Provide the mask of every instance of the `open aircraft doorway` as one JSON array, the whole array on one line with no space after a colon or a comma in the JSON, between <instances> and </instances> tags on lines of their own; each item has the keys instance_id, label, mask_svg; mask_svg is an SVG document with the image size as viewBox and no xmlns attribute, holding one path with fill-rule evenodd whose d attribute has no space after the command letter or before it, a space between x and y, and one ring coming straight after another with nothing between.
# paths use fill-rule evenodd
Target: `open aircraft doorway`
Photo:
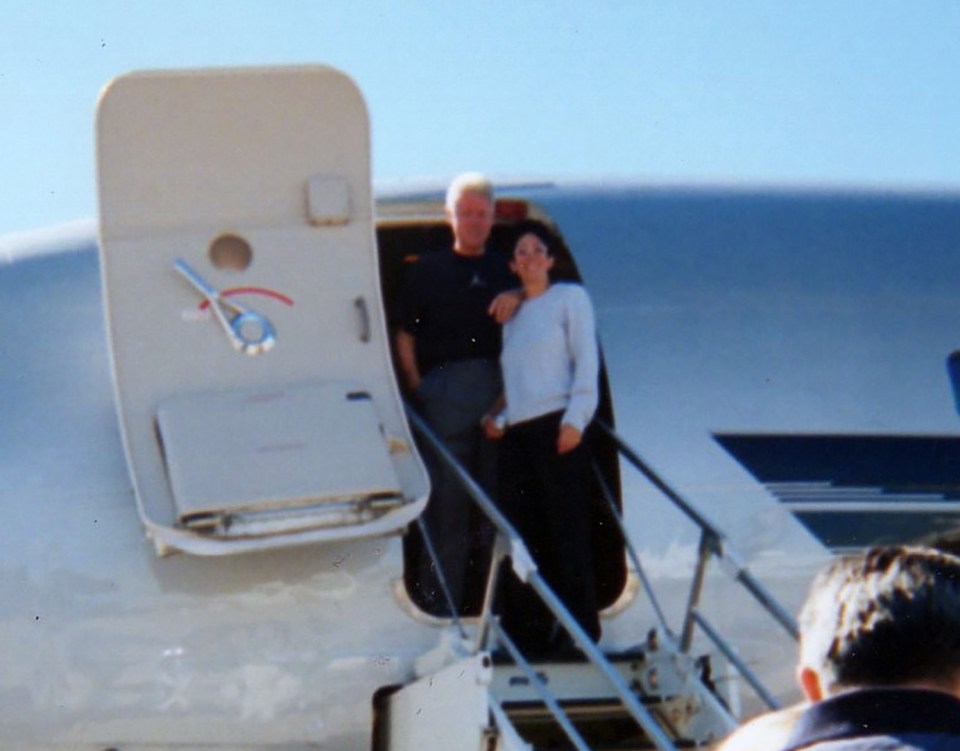
<instances>
[{"instance_id":1,"label":"open aircraft doorway","mask_svg":"<svg viewBox=\"0 0 960 751\"><path fill-rule=\"evenodd\" d=\"M450 252L453 234L443 217L442 197L381 204L377 233L384 301L390 332L396 329L400 296L407 268L424 254ZM594 428L588 434L596 468L592 491L594 524L595 578L601 608L610 608L624 595L628 578L623 544L610 510L611 499L618 512L622 511L619 468L616 448ZM551 276L553 280L582 282L575 260L560 231L539 207L524 200L501 197L496 204L497 219L485 252L508 256L512 251L516 222L528 218L540 222L553 239L552 247L556 262ZM445 603L425 596L416 575L416 562L425 554L423 538L418 527L412 524L404 542L405 573L404 578L406 593L417 607L430 615L443 618L449 616L449 608ZM596 417L610 426L614 426L614 407L603 362L601 341L600 399ZM483 601L482 587L470 593L464 609L468 615L479 614ZM429 467L431 462L429 446L419 445ZM414 405L416 401L411 393L403 392L407 402Z\"/></svg>"}]
</instances>

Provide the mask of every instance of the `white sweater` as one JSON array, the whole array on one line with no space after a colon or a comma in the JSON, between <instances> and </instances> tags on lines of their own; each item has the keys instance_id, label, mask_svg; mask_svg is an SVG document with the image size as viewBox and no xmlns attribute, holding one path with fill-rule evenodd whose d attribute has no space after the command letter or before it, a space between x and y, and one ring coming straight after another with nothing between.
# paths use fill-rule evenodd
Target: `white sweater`
<instances>
[{"instance_id":1,"label":"white sweater","mask_svg":"<svg viewBox=\"0 0 960 751\"><path fill-rule=\"evenodd\" d=\"M524 301L514 317L504 325L501 360L506 400L506 415L508 424L515 424L557 411L564 410L563 421L583 431L597 409L599 360L593 309L588 295L582 286L569 283L554 283L540 296Z\"/></svg>"}]
</instances>

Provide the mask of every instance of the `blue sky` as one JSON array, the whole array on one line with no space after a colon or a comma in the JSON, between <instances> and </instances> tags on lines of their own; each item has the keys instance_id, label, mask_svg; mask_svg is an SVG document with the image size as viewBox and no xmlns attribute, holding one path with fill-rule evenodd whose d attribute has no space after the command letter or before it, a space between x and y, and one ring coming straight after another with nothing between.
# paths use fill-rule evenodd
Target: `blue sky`
<instances>
[{"instance_id":1,"label":"blue sky","mask_svg":"<svg viewBox=\"0 0 960 751\"><path fill-rule=\"evenodd\" d=\"M0 36L0 234L95 215L93 123L97 95L108 79L132 69L323 62L350 73L365 93L372 120L374 178L380 181L449 176L465 169L479 169L500 177L573 176L632 178L648 181L960 188L960 4L952 0L802 0L604 1L374 2L363 0L168 2L39 0L5 7Z\"/></svg>"}]
</instances>

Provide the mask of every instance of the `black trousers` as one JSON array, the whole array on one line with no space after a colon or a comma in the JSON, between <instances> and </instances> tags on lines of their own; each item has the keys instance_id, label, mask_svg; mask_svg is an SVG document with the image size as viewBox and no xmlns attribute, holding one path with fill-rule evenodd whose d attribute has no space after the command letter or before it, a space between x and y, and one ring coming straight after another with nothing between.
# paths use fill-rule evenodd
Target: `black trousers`
<instances>
[{"instance_id":1,"label":"black trousers","mask_svg":"<svg viewBox=\"0 0 960 751\"><path fill-rule=\"evenodd\" d=\"M556 412L510 427L501 441L498 505L525 542L542 576L591 638L596 642L600 635L594 572L592 542L591 468L589 452L584 442L570 453L558 454L556 447L562 413ZM565 634L559 632L553 616L528 586L523 585L511 571L504 573L497 608L504 629L523 649L535 653L553 651L566 641Z\"/></svg>"}]
</instances>

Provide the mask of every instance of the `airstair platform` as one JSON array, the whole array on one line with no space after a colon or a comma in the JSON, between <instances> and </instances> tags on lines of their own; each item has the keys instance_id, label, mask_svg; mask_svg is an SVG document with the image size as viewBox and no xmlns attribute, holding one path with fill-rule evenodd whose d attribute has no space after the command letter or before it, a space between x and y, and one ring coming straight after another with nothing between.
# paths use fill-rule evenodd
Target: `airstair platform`
<instances>
[{"instance_id":1,"label":"airstair platform","mask_svg":"<svg viewBox=\"0 0 960 751\"><path fill-rule=\"evenodd\" d=\"M658 644L626 654L601 657L629 690L635 706L624 701L592 660L506 663L487 652L459 659L390 694L379 698L377 751L405 748L432 749L530 749L616 751L651 749L705 748L717 742L735 726L736 722L702 679L701 666L666 645Z\"/></svg>"}]
</instances>

